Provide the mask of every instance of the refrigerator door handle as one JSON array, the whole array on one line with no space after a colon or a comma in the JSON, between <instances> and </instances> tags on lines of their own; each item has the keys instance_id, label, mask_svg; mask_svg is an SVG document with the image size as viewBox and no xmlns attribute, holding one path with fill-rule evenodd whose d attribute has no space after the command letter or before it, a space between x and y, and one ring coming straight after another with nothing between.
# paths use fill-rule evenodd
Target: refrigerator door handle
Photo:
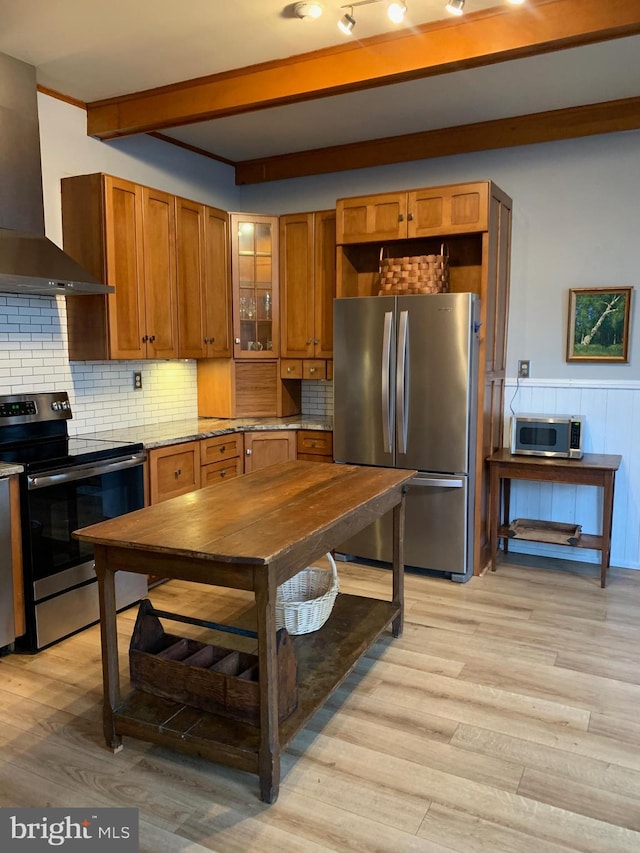
<instances>
[{"instance_id":1,"label":"refrigerator door handle","mask_svg":"<svg viewBox=\"0 0 640 853\"><path fill-rule=\"evenodd\" d=\"M384 321L382 353L381 376L382 427L384 452L392 453L392 428L394 416L393 400L390 391L391 354L393 343L393 312L385 312Z\"/></svg>"},{"instance_id":2,"label":"refrigerator door handle","mask_svg":"<svg viewBox=\"0 0 640 853\"><path fill-rule=\"evenodd\" d=\"M407 447L409 384L409 365L407 359L407 354L409 334L409 322L408 311L400 311L397 347L396 376L396 415L397 451L402 454L406 453Z\"/></svg>"},{"instance_id":3,"label":"refrigerator door handle","mask_svg":"<svg viewBox=\"0 0 640 853\"><path fill-rule=\"evenodd\" d=\"M444 479L418 476L413 478L409 481L409 485L412 486L446 488L463 488L464 484L464 480L460 479Z\"/></svg>"}]
</instances>

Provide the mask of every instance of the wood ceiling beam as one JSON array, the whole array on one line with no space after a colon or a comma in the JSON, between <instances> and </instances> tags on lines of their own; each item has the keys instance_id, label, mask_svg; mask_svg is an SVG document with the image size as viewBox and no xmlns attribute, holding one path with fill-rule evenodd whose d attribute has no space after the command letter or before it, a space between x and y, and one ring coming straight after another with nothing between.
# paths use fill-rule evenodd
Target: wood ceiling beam
<instances>
[{"instance_id":1,"label":"wood ceiling beam","mask_svg":"<svg viewBox=\"0 0 640 853\"><path fill-rule=\"evenodd\" d=\"M345 93L431 76L455 70L472 68L546 52L640 33L640 0L529 0L528 5L518 8L499 8L467 15L460 22L442 21L394 34L367 39L353 45L336 47L93 103L87 104L87 129L89 135L104 139L152 131Z\"/></svg>"},{"instance_id":2,"label":"wood ceiling beam","mask_svg":"<svg viewBox=\"0 0 640 853\"><path fill-rule=\"evenodd\" d=\"M243 185L350 170L473 152L547 142L598 134L640 129L640 97L636 97L589 105L568 108L398 136L347 144L236 163L236 184Z\"/></svg>"}]
</instances>

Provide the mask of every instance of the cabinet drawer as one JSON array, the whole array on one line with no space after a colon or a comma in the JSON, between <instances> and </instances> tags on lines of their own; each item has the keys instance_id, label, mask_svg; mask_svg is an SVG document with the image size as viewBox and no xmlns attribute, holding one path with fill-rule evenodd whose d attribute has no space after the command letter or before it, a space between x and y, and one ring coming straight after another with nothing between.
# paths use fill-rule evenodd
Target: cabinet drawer
<instances>
[{"instance_id":1,"label":"cabinet drawer","mask_svg":"<svg viewBox=\"0 0 640 853\"><path fill-rule=\"evenodd\" d=\"M297 443L298 459L302 458L307 455L316 455L332 457L333 451L332 432L305 430L300 430L297 434Z\"/></svg>"},{"instance_id":2,"label":"cabinet drawer","mask_svg":"<svg viewBox=\"0 0 640 853\"><path fill-rule=\"evenodd\" d=\"M322 380L326 379L326 361L322 360L317 360L305 359L303 362L303 379L311 379Z\"/></svg>"},{"instance_id":3,"label":"cabinet drawer","mask_svg":"<svg viewBox=\"0 0 640 853\"><path fill-rule=\"evenodd\" d=\"M236 457L225 461L220 461L202 466L201 471L201 486L203 487L215 484L222 481L236 477L243 473L242 469L243 461L243 457Z\"/></svg>"},{"instance_id":4,"label":"cabinet drawer","mask_svg":"<svg viewBox=\"0 0 640 853\"><path fill-rule=\"evenodd\" d=\"M303 378L303 371L302 367L303 363L301 359L281 359L280 364L280 375L282 379L299 379Z\"/></svg>"},{"instance_id":5,"label":"cabinet drawer","mask_svg":"<svg viewBox=\"0 0 640 853\"><path fill-rule=\"evenodd\" d=\"M149 454L150 488L150 499L152 504L190 492L200 487L200 453L198 440L151 450Z\"/></svg>"},{"instance_id":6,"label":"cabinet drawer","mask_svg":"<svg viewBox=\"0 0 640 853\"><path fill-rule=\"evenodd\" d=\"M235 433L201 440L200 445L200 459L202 467L211 463L234 458L243 454L243 437L242 433Z\"/></svg>"}]
</instances>

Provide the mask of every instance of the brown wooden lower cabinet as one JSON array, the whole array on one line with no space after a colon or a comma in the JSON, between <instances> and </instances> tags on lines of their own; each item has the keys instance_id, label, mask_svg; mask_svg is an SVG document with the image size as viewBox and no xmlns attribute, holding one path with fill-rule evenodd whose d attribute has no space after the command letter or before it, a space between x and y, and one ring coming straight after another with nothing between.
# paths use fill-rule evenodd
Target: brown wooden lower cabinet
<instances>
[{"instance_id":1,"label":"brown wooden lower cabinet","mask_svg":"<svg viewBox=\"0 0 640 853\"><path fill-rule=\"evenodd\" d=\"M200 444L201 464L201 488L241 475L243 471L244 462L243 458L244 438L241 432L228 435L220 436L201 440Z\"/></svg>"},{"instance_id":2,"label":"brown wooden lower cabinet","mask_svg":"<svg viewBox=\"0 0 640 853\"><path fill-rule=\"evenodd\" d=\"M158 448L151 449L148 454L149 476L149 495L150 503L154 504L186 493L200 487L200 454L199 441L190 441Z\"/></svg>"},{"instance_id":3,"label":"brown wooden lower cabinet","mask_svg":"<svg viewBox=\"0 0 640 853\"><path fill-rule=\"evenodd\" d=\"M296 430L265 430L261 431L244 432L245 457L244 472L249 473L279 462L296 459L297 453Z\"/></svg>"},{"instance_id":4,"label":"brown wooden lower cabinet","mask_svg":"<svg viewBox=\"0 0 640 853\"><path fill-rule=\"evenodd\" d=\"M327 431L315 430L299 430L297 434L297 458L300 460L333 462L333 452L332 433Z\"/></svg>"}]
</instances>

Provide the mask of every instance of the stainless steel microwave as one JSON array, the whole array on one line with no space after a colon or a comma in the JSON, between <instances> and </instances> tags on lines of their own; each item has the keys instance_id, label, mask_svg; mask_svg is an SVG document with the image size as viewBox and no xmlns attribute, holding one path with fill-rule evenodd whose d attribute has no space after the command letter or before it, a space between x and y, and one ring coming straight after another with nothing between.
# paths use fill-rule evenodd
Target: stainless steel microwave
<instances>
[{"instance_id":1,"label":"stainless steel microwave","mask_svg":"<svg viewBox=\"0 0 640 853\"><path fill-rule=\"evenodd\" d=\"M579 459L583 457L584 416L573 415L517 414L512 417L511 444L511 453L516 454L574 459Z\"/></svg>"}]
</instances>

